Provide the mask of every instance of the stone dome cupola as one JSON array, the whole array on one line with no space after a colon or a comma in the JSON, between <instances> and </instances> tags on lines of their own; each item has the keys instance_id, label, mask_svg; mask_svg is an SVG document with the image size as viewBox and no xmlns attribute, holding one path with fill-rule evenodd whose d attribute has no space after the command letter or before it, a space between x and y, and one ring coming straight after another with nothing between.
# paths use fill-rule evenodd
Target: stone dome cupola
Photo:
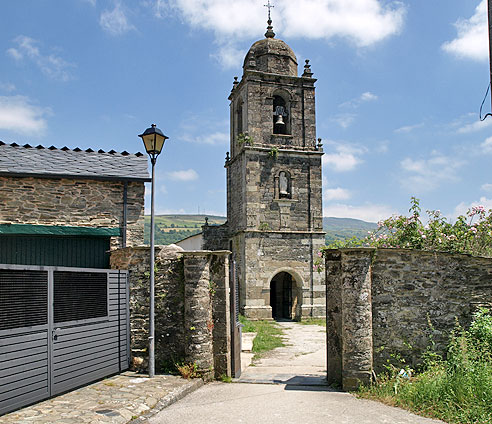
<instances>
[{"instance_id":1,"label":"stone dome cupola","mask_svg":"<svg viewBox=\"0 0 492 424\"><path fill-rule=\"evenodd\" d=\"M290 76L297 76L297 59L293 51L284 41L275 38L275 34L273 31L272 22L269 18L265 38L254 43L249 50L245 58L243 66L243 72L250 70L274 74Z\"/></svg>"}]
</instances>

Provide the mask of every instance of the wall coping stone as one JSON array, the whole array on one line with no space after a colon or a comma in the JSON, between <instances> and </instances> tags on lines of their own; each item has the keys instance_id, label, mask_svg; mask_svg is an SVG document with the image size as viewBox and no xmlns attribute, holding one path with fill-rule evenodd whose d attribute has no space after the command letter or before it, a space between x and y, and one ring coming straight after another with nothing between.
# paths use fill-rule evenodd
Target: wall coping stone
<instances>
[{"instance_id":1,"label":"wall coping stone","mask_svg":"<svg viewBox=\"0 0 492 424\"><path fill-rule=\"evenodd\" d=\"M211 255L226 256L231 254L232 252L228 250L218 250L214 251L206 250L195 250L193 251L185 251L179 252L184 256L206 256Z\"/></svg>"},{"instance_id":2,"label":"wall coping stone","mask_svg":"<svg viewBox=\"0 0 492 424\"><path fill-rule=\"evenodd\" d=\"M407 252L412 253L434 255L436 254L448 256L465 257L474 258L479 259L492 260L492 257L478 256L467 253L448 252L431 250L412 249L408 248L385 248L363 247L356 247L352 248L343 248L327 249L333 251L339 251L345 253L361 251L372 251L395 252Z\"/></svg>"}]
</instances>

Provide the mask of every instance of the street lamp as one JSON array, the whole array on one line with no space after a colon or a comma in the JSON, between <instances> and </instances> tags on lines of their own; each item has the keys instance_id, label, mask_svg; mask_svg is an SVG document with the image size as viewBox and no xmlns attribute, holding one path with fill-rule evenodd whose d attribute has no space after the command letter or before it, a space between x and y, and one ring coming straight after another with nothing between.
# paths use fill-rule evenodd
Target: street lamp
<instances>
[{"instance_id":1,"label":"street lamp","mask_svg":"<svg viewBox=\"0 0 492 424\"><path fill-rule=\"evenodd\" d=\"M161 153L165 140L168 139L156 125L152 123L151 127L146 129L143 133L137 136L142 138L146 151L150 158L152 166L151 197L151 214L150 237L150 251L151 255L150 260L150 297L149 301L150 305L149 320L149 364L148 369L150 378L155 377L155 337L154 339L155 328L154 297L155 299L154 288L154 268L155 264L154 231L154 200L155 178L155 165L158 155Z\"/></svg>"}]
</instances>

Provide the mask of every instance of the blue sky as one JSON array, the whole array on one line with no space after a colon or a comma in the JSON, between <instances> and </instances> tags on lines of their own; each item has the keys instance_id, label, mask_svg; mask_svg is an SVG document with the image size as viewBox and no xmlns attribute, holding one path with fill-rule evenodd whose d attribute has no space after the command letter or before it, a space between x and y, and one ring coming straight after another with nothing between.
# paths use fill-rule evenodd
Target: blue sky
<instances>
[{"instance_id":1,"label":"blue sky","mask_svg":"<svg viewBox=\"0 0 492 424\"><path fill-rule=\"evenodd\" d=\"M242 76L242 59L253 42L264 37L266 22L265 0L43 0L3 1L0 10L0 141L135 152L143 150L138 134L155 122L169 138L157 163L156 213L190 213L225 214L225 179L224 160L229 141L229 94L234 76ZM275 33L292 47L301 66L309 58L317 83L317 134L324 140L324 215L377 221L394 213L406 213L411 195L420 198L423 209L439 209L450 218L479 203L492 209L492 118L479 122L478 111L489 82L488 47L485 0L415 0L409 1L357 0L275 0L272 16ZM485 110L490 112L490 100L486 101Z\"/></svg>"}]
</instances>

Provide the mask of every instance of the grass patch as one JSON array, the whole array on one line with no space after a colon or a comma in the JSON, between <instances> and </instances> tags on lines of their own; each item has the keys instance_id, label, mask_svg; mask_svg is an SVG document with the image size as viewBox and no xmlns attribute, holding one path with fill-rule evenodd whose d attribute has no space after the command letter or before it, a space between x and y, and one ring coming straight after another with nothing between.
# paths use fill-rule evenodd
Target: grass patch
<instances>
[{"instance_id":1,"label":"grass patch","mask_svg":"<svg viewBox=\"0 0 492 424\"><path fill-rule=\"evenodd\" d=\"M326 319L324 318L307 318L302 320L298 322L303 325L316 325L326 327Z\"/></svg>"},{"instance_id":2,"label":"grass patch","mask_svg":"<svg viewBox=\"0 0 492 424\"><path fill-rule=\"evenodd\" d=\"M424 358L424 366L423 371L411 378L402 378L399 374L399 368L388 366L388 374L382 378L379 384L361 388L359 392L360 396L381 401L387 404L402 407L422 415L443 420L449 423L472 424L492 424L492 317L488 311L483 309L475 315L474 321L467 331L458 327L451 336L446 359L442 359L430 348Z\"/></svg>"},{"instance_id":3,"label":"grass patch","mask_svg":"<svg viewBox=\"0 0 492 424\"><path fill-rule=\"evenodd\" d=\"M256 332L255 326L253 322L253 321L248 320L247 318L242 315L239 315L239 320L243 327L242 328L242 332Z\"/></svg>"},{"instance_id":4,"label":"grass patch","mask_svg":"<svg viewBox=\"0 0 492 424\"><path fill-rule=\"evenodd\" d=\"M279 347L285 346L282 338L283 332L281 328L273 321L251 321L243 316L240 316L240 321L243 325L242 332L256 332L257 334L253 342L252 352L255 354L253 359L258 359L267 352Z\"/></svg>"}]
</instances>

